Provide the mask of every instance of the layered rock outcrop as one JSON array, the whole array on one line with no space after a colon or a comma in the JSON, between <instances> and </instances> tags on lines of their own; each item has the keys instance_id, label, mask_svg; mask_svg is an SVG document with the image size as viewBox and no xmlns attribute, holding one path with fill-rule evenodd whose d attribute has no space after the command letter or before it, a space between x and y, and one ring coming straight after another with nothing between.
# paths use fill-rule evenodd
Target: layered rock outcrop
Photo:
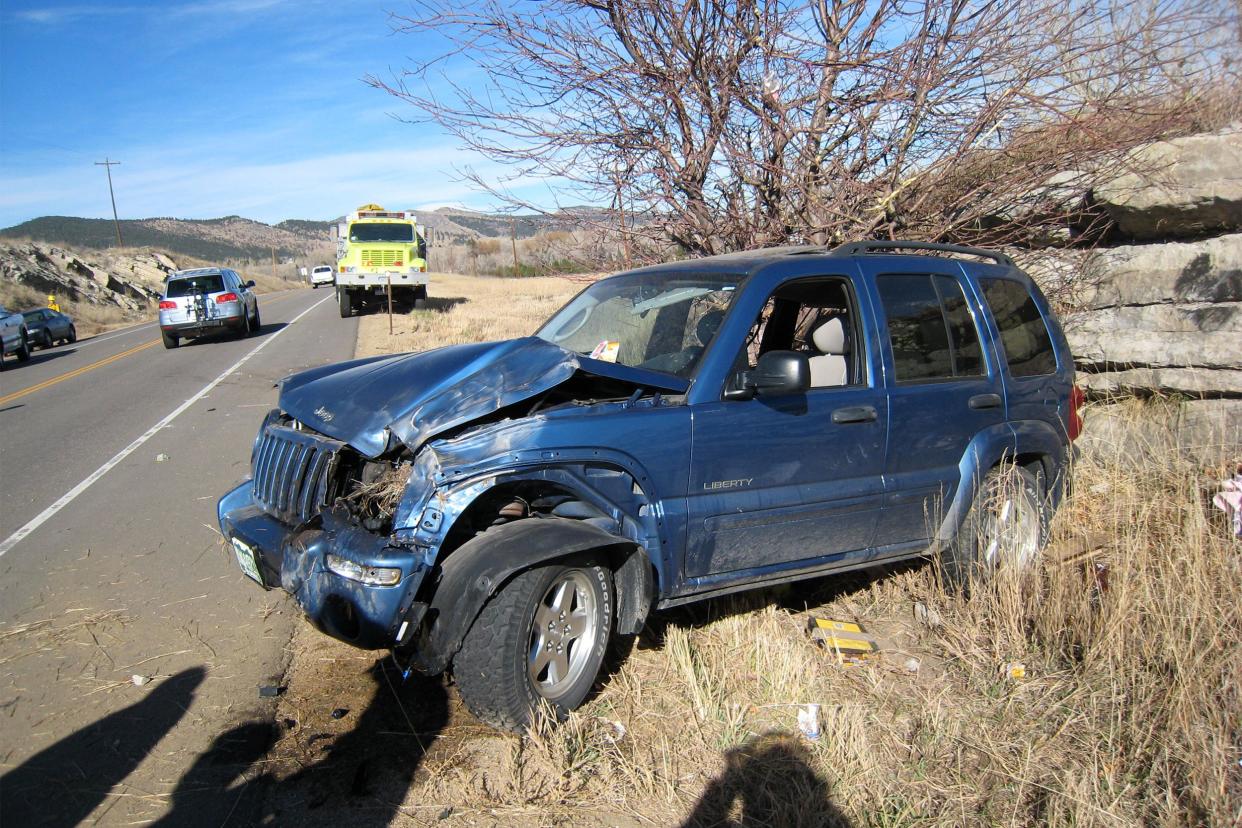
<instances>
[{"instance_id":1,"label":"layered rock outcrop","mask_svg":"<svg viewBox=\"0 0 1242 828\"><path fill-rule=\"evenodd\" d=\"M177 267L168 256L154 252L119 255L101 252L99 261L89 261L78 255L55 246L39 243L0 243L0 278L27 286L41 293L53 294L61 298L98 305L113 305L128 313L138 313L149 309L150 303L158 299L166 275Z\"/></svg>"}]
</instances>

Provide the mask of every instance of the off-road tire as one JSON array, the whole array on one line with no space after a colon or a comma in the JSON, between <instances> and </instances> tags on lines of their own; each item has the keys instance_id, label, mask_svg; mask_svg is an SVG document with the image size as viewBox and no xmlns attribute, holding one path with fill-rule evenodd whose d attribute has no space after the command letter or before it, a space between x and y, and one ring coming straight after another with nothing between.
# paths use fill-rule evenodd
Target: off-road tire
<instances>
[{"instance_id":1,"label":"off-road tire","mask_svg":"<svg viewBox=\"0 0 1242 828\"><path fill-rule=\"evenodd\" d=\"M350 295L348 291L342 289L338 289L338 301L340 318L349 318L353 312L353 307Z\"/></svg>"},{"instance_id":2,"label":"off-road tire","mask_svg":"<svg viewBox=\"0 0 1242 828\"><path fill-rule=\"evenodd\" d=\"M520 732L532 722L532 711L546 700L559 719L583 703L594 684L604 659L613 628L614 602L612 572L592 556L581 556L523 571L510 580L489 600L468 632L452 666L453 675L464 704L482 722L503 730ZM553 699L546 699L534 685L528 668L536 613L551 588L573 573L583 573L592 586L596 631L582 657L586 659L573 681Z\"/></svg>"},{"instance_id":3,"label":"off-road tire","mask_svg":"<svg viewBox=\"0 0 1242 828\"><path fill-rule=\"evenodd\" d=\"M985 475L955 539L941 555L940 566L943 582L951 589L967 591L972 582L986 582L1002 567L1030 568L1037 564L1038 554L1048 542L1051 508L1035 475L1021 467L1007 464L995 467ZM997 535L998 530L1009 534L1003 537Z\"/></svg>"},{"instance_id":4,"label":"off-road tire","mask_svg":"<svg viewBox=\"0 0 1242 828\"><path fill-rule=\"evenodd\" d=\"M163 344L166 349L174 349L178 347L179 343L179 339L176 335L161 331L161 337Z\"/></svg>"}]
</instances>

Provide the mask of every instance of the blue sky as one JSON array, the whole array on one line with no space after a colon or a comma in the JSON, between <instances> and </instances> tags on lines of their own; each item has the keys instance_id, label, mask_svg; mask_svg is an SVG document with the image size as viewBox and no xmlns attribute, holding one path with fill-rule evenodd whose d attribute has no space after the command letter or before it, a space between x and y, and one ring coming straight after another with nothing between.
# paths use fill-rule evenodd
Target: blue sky
<instances>
[{"instance_id":1,"label":"blue sky","mask_svg":"<svg viewBox=\"0 0 1242 828\"><path fill-rule=\"evenodd\" d=\"M401 0L184 0L102 3L44 0L4 0L0 7L0 227L43 215L112 216L104 169L93 164L107 157L123 162L112 170L120 218L160 216L203 218L237 214L271 223L287 218L328 219L372 200L393 209L458 204L477 209L492 209L494 201L459 179L465 166L497 179L508 171L459 149L454 139L430 125L402 123L395 118L416 115L408 105L361 82L368 73L388 79L420 46L414 35L392 34L387 10L401 11ZM524 181L513 190L538 203L552 203L546 182Z\"/></svg>"}]
</instances>

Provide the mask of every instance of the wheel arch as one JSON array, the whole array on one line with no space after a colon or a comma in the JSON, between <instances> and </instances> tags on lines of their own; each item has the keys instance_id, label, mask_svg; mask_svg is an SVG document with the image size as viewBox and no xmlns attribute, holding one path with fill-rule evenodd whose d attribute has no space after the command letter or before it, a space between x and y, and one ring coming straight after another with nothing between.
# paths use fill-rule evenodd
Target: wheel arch
<instances>
[{"instance_id":1,"label":"wheel arch","mask_svg":"<svg viewBox=\"0 0 1242 828\"><path fill-rule=\"evenodd\" d=\"M460 648L466 634L488 600L520 572L589 552L602 556L613 573L617 620L614 629L621 634L640 632L655 595L654 575L645 549L629 539L613 535L580 520L558 517L530 517L491 527L452 551L439 562L439 575L428 598L427 619L416 647L415 657L423 669L433 673L444 670Z\"/></svg>"}]
</instances>

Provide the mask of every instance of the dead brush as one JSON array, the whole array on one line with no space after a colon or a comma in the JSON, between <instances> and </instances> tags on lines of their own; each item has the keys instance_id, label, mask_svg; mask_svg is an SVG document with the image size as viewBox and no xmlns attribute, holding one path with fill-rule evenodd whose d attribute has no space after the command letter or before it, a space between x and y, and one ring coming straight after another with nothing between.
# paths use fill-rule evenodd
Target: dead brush
<instances>
[{"instance_id":1,"label":"dead brush","mask_svg":"<svg viewBox=\"0 0 1242 828\"><path fill-rule=\"evenodd\" d=\"M361 483L351 492L341 499L353 506L363 519L387 519L391 517L403 495L411 475L412 464L406 463L385 470L373 480Z\"/></svg>"}]
</instances>

